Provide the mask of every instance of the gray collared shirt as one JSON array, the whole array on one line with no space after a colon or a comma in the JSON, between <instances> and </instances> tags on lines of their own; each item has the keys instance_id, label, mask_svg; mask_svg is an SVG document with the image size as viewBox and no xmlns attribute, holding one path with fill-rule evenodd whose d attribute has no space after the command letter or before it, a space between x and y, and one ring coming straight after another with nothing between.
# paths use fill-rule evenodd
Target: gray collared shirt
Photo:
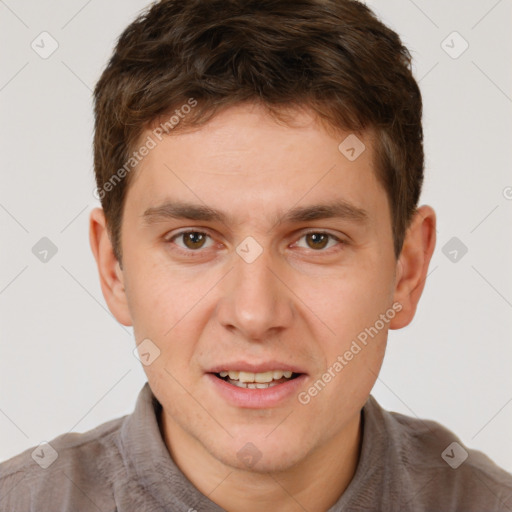
<instances>
[{"instance_id":1,"label":"gray collared shirt","mask_svg":"<svg viewBox=\"0 0 512 512\"><path fill-rule=\"evenodd\" d=\"M0 512L55 512L60 511L143 512L222 512L221 508L197 490L173 462L162 439L158 424L161 407L146 383L139 394L134 413L108 422L84 433L68 433L51 440L48 446L30 448L0 465ZM371 395L362 410L363 436L361 456L354 477L341 497L327 512L356 511L390 511L439 512L450 511L481 512L512 511L512 475L497 466L483 453L465 447L454 434L436 422L417 419L382 409Z\"/></svg>"}]
</instances>

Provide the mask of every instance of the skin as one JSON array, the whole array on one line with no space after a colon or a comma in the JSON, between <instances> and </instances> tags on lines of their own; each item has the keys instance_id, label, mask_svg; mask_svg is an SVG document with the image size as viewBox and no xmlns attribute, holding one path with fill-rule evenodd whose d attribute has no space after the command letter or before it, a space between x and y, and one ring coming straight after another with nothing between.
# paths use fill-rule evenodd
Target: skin
<instances>
[{"instance_id":1,"label":"skin","mask_svg":"<svg viewBox=\"0 0 512 512\"><path fill-rule=\"evenodd\" d=\"M90 216L90 242L98 267L103 294L110 309L120 323L133 326L137 344L149 337L161 352L151 365L144 367L151 388L162 405L161 431L171 456L180 469L201 492L228 511L259 511L263 508L285 511L325 511L340 498L353 476L359 459L361 436L360 412L377 378L385 352L388 330L408 326L415 314L435 244L435 213L428 205L419 208L410 225L399 260L395 258L388 196L374 174L371 133L360 135L367 149L352 163L337 148L349 132L328 132L307 110L296 111L294 126L278 123L259 106L247 103L224 110L202 127L168 135L142 160L127 192L122 229L122 269L114 256L102 208L93 209ZM300 403L295 394L277 407L258 409L233 406L218 394L204 372L212 366L238 360L260 363L272 359L299 366L308 374L300 391L306 391L348 348L359 333L372 325L396 302L402 309L306 406ZM227 222L161 218L149 224L142 218L145 211L173 198L218 209L233 217ZM276 223L289 209L341 199L365 211L367 219L329 218L297 223ZM250 264L236 253L236 247L249 235L262 247L262 254ZM250 441L262 456L255 466L249 468L236 454ZM193 245L183 237L169 239L186 228L211 235ZM335 236L320 243L305 234L327 232Z\"/></svg>"}]
</instances>

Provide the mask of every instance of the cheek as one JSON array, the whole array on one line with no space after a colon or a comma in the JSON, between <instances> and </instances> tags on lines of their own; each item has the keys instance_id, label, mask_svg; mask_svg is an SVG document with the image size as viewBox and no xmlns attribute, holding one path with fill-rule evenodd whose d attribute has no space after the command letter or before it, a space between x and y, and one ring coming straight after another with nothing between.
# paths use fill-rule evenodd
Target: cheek
<instances>
[{"instance_id":1,"label":"cheek","mask_svg":"<svg viewBox=\"0 0 512 512\"><path fill-rule=\"evenodd\" d=\"M385 269L378 270L374 268L359 270L354 268L348 269L336 278L328 280L322 291L319 287L310 288L306 303L315 304L315 313L323 322L314 322L320 326L313 334L314 342L322 353L323 367L317 377L320 381L316 387L324 390L320 393L324 396L316 402L317 413L324 406L334 403L344 411L365 400L372 388L379 372L385 352L389 323L395 311L392 309L393 289L391 282L392 273L385 273ZM318 391L311 389L313 394Z\"/></svg>"},{"instance_id":2,"label":"cheek","mask_svg":"<svg viewBox=\"0 0 512 512\"><path fill-rule=\"evenodd\" d=\"M375 279L363 280L354 274L353 280L347 277L337 280L322 294L315 295L310 293L309 300L320 307L315 312L323 322L315 321L320 326L313 334L313 342L322 353L323 366L312 381L311 386L306 392L310 398L314 414L331 414L332 408L355 413L356 409L363 404L374 385L385 353L389 324L395 313L392 307L392 289L385 280L379 281ZM331 426L334 430L339 426L334 421Z\"/></svg>"},{"instance_id":3,"label":"cheek","mask_svg":"<svg viewBox=\"0 0 512 512\"><path fill-rule=\"evenodd\" d=\"M377 266L376 262L370 262L366 265L352 266L340 269L321 281L317 280L298 280L295 284L296 293L310 309L324 324L325 332L331 332L331 339L346 340L356 335L366 327L373 325L381 313L385 312L392 304L394 288L393 283L393 266Z\"/></svg>"},{"instance_id":4,"label":"cheek","mask_svg":"<svg viewBox=\"0 0 512 512\"><path fill-rule=\"evenodd\" d=\"M133 327L137 342L140 342L140 337L161 338L170 330L177 321L174 317L175 312L173 295L169 294L169 284L164 280L156 280L140 274L134 276L127 291L127 297L133 321Z\"/></svg>"},{"instance_id":5,"label":"cheek","mask_svg":"<svg viewBox=\"0 0 512 512\"><path fill-rule=\"evenodd\" d=\"M183 374L187 371L193 371L192 361L197 347L197 342L200 338L206 322L213 310L208 300L208 293L218 280L218 276L201 274L192 275L177 268L170 269L161 265L149 265L144 266L140 264L137 268L137 272L132 272L127 288L127 297L133 321L134 334L137 344L148 337L158 348L161 352L155 363L144 368L147 374L156 374L165 368L175 373Z\"/></svg>"},{"instance_id":6,"label":"cheek","mask_svg":"<svg viewBox=\"0 0 512 512\"><path fill-rule=\"evenodd\" d=\"M128 301L134 324L134 329L149 329L154 336L162 337L177 325L180 321L198 303L205 292L200 280L193 279L176 266L172 268L159 262L152 262L148 250L148 255L137 259L133 258L127 265L127 273L129 277L126 288Z\"/></svg>"}]
</instances>

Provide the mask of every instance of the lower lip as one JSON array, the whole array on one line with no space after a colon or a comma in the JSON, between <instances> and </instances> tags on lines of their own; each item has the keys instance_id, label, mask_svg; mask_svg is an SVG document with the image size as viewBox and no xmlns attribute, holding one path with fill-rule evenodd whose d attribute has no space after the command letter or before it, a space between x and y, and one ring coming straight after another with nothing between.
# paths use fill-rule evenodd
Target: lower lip
<instances>
[{"instance_id":1,"label":"lower lip","mask_svg":"<svg viewBox=\"0 0 512 512\"><path fill-rule=\"evenodd\" d=\"M231 384L211 373L205 375L212 383L217 392L228 402L232 405L239 407L258 409L275 407L280 405L293 396L297 396L299 389L302 387L307 376L302 374L295 378L283 383L264 389L257 389L241 388Z\"/></svg>"}]
</instances>

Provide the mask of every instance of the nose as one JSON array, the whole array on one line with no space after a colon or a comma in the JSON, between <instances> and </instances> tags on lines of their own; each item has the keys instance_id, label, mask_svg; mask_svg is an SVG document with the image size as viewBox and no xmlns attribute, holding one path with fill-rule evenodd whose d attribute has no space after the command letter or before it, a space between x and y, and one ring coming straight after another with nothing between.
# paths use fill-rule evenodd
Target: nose
<instances>
[{"instance_id":1,"label":"nose","mask_svg":"<svg viewBox=\"0 0 512 512\"><path fill-rule=\"evenodd\" d=\"M253 341L261 341L291 326L294 315L294 311L292 299L293 295L287 287L283 268L272 261L272 256L268 250L264 250L255 261L248 263L236 255L235 266L223 281L222 294L218 302L216 311L218 320L223 327L238 334L241 338Z\"/></svg>"}]
</instances>

